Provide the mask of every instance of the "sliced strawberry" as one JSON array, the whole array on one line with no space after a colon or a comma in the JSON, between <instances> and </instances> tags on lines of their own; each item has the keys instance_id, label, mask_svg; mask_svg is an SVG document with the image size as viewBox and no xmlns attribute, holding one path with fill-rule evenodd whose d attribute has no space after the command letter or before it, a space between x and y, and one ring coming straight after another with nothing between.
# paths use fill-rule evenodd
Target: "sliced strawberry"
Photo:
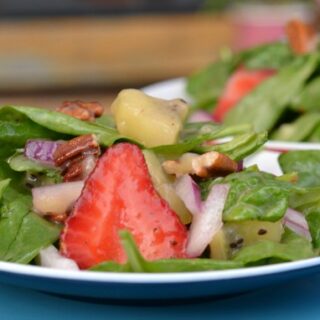
<instances>
[{"instance_id":1,"label":"sliced strawberry","mask_svg":"<svg viewBox=\"0 0 320 320\"><path fill-rule=\"evenodd\" d=\"M103 261L114 261L123 264L127 259L118 234L119 230L126 229L131 232L143 256L149 260L165 258L180 258L185 257L185 249L187 237L187 232L185 227L180 221L177 215L157 193L152 184L143 154L137 146L127 143L122 143L109 148L100 159L94 171L87 180L81 196L75 205L71 216L67 219L61 239L61 250L64 255L75 260L81 268L88 268Z\"/></svg>"},{"instance_id":2,"label":"sliced strawberry","mask_svg":"<svg viewBox=\"0 0 320 320\"><path fill-rule=\"evenodd\" d=\"M241 99L249 93L261 83L267 79L275 74L274 70L265 69L259 70L251 70L240 68L232 75L227 83L223 93L219 100L217 105L213 112L213 117L215 121L222 122L227 112L231 110Z\"/></svg>"}]
</instances>

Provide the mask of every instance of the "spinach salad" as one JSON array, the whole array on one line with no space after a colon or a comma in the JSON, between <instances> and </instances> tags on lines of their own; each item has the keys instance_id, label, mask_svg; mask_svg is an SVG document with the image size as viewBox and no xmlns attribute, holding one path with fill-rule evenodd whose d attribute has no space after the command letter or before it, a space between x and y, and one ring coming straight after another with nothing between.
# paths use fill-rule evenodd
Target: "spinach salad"
<instances>
[{"instance_id":1,"label":"spinach salad","mask_svg":"<svg viewBox=\"0 0 320 320\"><path fill-rule=\"evenodd\" d=\"M243 162L244 158L260 150L267 139L267 132L291 100L287 90L299 91L317 68L318 59L316 54L294 58L285 44L274 44L266 48L271 56L276 55L277 59L269 59L269 54L260 52L243 54L248 64L255 66L269 62L276 66L285 65L276 77L251 98L263 103L265 109L276 99L279 103L267 118L262 131L243 122L229 121L225 124L210 122L186 123L191 108L181 99L164 100L151 97L138 90L130 89L121 91L111 106L112 114L80 120L78 111L93 110L96 103L72 102L66 110L55 111L21 106L5 106L0 109L0 261L76 270L80 269L102 272L178 272L220 270L265 265L318 257L320 244L320 151L288 151L278 158L284 175L277 176L261 171L256 166L245 168ZM222 78L216 84L216 96L231 67L231 61L223 61L211 67ZM248 114L251 123L256 117ZM246 109L247 102L238 110ZM267 95L265 101L261 97L262 93Z\"/></svg>"}]
</instances>

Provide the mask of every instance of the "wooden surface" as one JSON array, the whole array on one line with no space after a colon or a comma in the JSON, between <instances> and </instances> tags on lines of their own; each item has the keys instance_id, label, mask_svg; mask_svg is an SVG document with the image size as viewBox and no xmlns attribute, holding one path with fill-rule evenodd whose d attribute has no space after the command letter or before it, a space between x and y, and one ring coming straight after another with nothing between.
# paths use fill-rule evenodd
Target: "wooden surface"
<instances>
[{"instance_id":1,"label":"wooden surface","mask_svg":"<svg viewBox=\"0 0 320 320\"><path fill-rule=\"evenodd\" d=\"M214 59L220 47L229 45L232 41L232 30L227 18L210 15L198 15L143 16L108 18L72 18L20 21L0 21L0 92L37 90L50 89L82 88L138 86L169 78L186 75L198 68L205 65Z\"/></svg>"},{"instance_id":2,"label":"wooden surface","mask_svg":"<svg viewBox=\"0 0 320 320\"><path fill-rule=\"evenodd\" d=\"M39 92L25 93L0 94L0 106L5 105L14 105L27 106L42 107L51 109L55 109L61 105L63 101L69 100L98 101L104 106L106 111L110 111L110 106L117 94L120 89L107 89L103 91L97 90L99 91L94 90L86 92L82 92L78 90L72 90L64 92Z\"/></svg>"}]
</instances>

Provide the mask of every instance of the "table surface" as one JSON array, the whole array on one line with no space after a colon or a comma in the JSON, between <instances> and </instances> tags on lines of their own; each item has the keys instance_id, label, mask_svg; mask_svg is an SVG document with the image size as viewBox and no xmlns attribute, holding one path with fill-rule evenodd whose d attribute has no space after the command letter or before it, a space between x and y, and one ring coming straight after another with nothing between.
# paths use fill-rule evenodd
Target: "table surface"
<instances>
[{"instance_id":1,"label":"table surface","mask_svg":"<svg viewBox=\"0 0 320 320\"><path fill-rule=\"evenodd\" d=\"M176 319L234 319L238 320L247 319L319 319L320 311L319 295L320 281L320 274L303 278L293 282L267 288L230 298L194 304L185 304L166 306L134 306L99 304L70 300L20 288L0 284L0 319L48 319L92 319L96 320L103 319L128 319L132 320L139 319Z\"/></svg>"}]
</instances>

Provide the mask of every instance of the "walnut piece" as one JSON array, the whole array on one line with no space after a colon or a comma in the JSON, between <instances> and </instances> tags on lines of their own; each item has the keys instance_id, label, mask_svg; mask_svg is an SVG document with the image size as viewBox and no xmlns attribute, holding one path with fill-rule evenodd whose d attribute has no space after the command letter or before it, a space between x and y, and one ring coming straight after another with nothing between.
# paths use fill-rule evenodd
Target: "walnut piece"
<instances>
[{"instance_id":1,"label":"walnut piece","mask_svg":"<svg viewBox=\"0 0 320 320\"><path fill-rule=\"evenodd\" d=\"M315 50L317 45L317 36L315 30L311 26L306 24L299 20L291 20L286 27L286 32L288 40L293 51L297 54L303 54L311 52Z\"/></svg>"},{"instance_id":2,"label":"walnut piece","mask_svg":"<svg viewBox=\"0 0 320 320\"><path fill-rule=\"evenodd\" d=\"M197 158L193 159L192 164L193 170L195 175L202 178L206 178L214 176L223 176L233 172L237 171L238 167L237 163L224 154L219 153L214 151L212 151L199 156Z\"/></svg>"},{"instance_id":3,"label":"walnut piece","mask_svg":"<svg viewBox=\"0 0 320 320\"><path fill-rule=\"evenodd\" d=\"M213 151L200 155L189 153L185 154L177 160L173 160L165 161L162 165L164 170L169 174L173 174L179 176L186 174L190 174L202 178L207 178L217 176L223 176L238 170L238 164L227 156L223 154Z\"/></svg>"},{"instance_id":4,"label":"walnut piece","mask_svg":"<svg viewBox=\"0 0 320 320\"><path fill-rule=\"evenodd\" d=\"M100 117L103 114L104 110L103 106L98 102L86 102L78 100L74 101L66 101L59 107L56 110L65 114L67 114L81 120L87 121L91 121L95 119L96 117Z\"/></svg>"},{"instance_id":5,"label":"walnut piece","mask_svg":"<svg viewBox=\"0 0 320 320\"><path fill-rule=\"evenodd\" d=\"M62 168L62 173L64 177L65 182L69 181L73 181L85 178L90 172L94 167L98 157L100 154L100 148L96 138L92 133L87 135L79 136L59 145L56 150L54 154L54 160L56 165Z\"/></svg>"}]
</instances>

